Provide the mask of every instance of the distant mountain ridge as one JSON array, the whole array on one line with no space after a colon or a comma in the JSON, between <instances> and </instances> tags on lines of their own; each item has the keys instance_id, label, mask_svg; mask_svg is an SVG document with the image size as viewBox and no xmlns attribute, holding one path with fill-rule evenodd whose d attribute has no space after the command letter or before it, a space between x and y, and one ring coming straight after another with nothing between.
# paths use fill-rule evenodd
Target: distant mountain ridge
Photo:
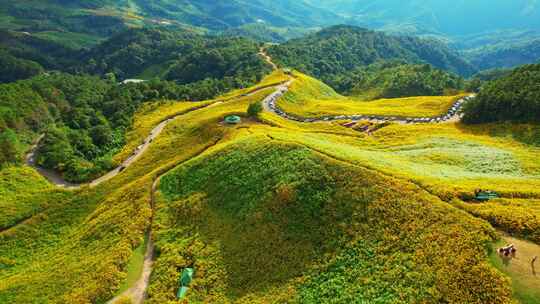
<instances>
[{"instance_id":1,"label":"distant mountain ridge","mask_svg":"<svg viewBox=\"0 0 540 304\"><path fill-rule=\"evenodd\" d=\"M304 28L321 27L344 22L345 19L325 9L315 7L304 1L274 0L255 0L251 1L239 0L93 0L46 0L42 1L34 0L23 1L13 0L3 0L0 10L0 29L24 32L44 36L51 39L60 39L65 38L66 42L81 40L82 44L96 44L98 40L106 38L125 28L149 26L193 28L203 32L208 31L222 31L246 25L256 24L281 28Z\"/></svg>"},{"instance_id":2,"label":"distant mountain ridge","mask_svg":"<svg viewBox=\"0 0 540 304\"><path fill-rule=\"evenodd\" d=\"M149 0L0 0L0 30L6 30L58 43L71 48L89 48L128 28L170 28L174 30L188 29L199 33L222 34L229 36L242 36L263 42L282 42L337 24L354 25L382 31L392 34L436 38L454 48L465 51L466 59L471 59L478 68L506 67L540 61L533 43L540 38L540 2L534 0L494 1L482 0L470 1L430 0L426 1L414 0L404 2L396 0L377 1L373 0ZM445 68L443 62L437 62L435 66ZM466 75L462 68L453 71ZM442 61L456 59L452 56ZM486 55L478 54L485 51Z\"/></svg>"},{"instance_id":3,"label":"distant mountain ridge","mask_svg":"<svg viewBox=\"0 0 540 304\"><path fill-rule=\"evenodd\" d=\"M446 0L412 0L408 1L392 0L379 1L375 0L305 0L312 5L327 9L343 16L353 18L355 23L375 28L388 29L397 28L436 33L453 36L473 34L505 29L540 29L540 3L535 0L521 0L503 1L481 0L470 1L460 0L456 1Z\"/></svg>"},{"instance_id":4,"label":"distant mountain ridge","mask_svg":"<svg viewBox=\"0 0 540 304\"><path fill-rule=\"evenodd\" d=\"M522 43L520 43L491 47L481 48L469 51L466 54L472 64L482 70L494 68L509 68L529 63L536 63L540 61L540 38Z\"/></svg>"}]
</instances>

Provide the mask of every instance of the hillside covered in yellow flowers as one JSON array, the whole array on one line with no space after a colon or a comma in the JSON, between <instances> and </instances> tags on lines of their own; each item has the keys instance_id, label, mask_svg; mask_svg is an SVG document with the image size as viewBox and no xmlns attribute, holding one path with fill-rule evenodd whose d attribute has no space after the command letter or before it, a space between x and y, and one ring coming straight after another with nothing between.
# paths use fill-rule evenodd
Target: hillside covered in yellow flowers
<instances>
[{"instance_id":1,"label":"hillside covered in yellow flowers","mask_svg":"<svg viewBox=\"0 0 540 304\"><path fill-rule=\"evenodd\" d=\"M126 144L114 157L118 165L131 156L137 157L104 182L63 188L50 183L30 166L10 166L0 170L0 303L140 303L241 303L539 303L540 281L524 268L509 268L495 252L511 235L527 246L527 256L518 249L518 260L528 265L540 243L540 149L528 139L539 127L525 124L488 124L468 126L451 119L440 122L409 123L386 121L380 117L437 117L445 114L462 95L451 97L418 97L363 102L341 96L317 80L300 73L276 70L255 86L201 102L166 101L147 105L138 110ZM187 267L195 270L186 294L178 300L179 278ZM474 200L478 188L496 192L500 197L486 203ZM378 119L354 120L343 118L315 120L326 115L343 116L356 114L375 115ZM239 123L227 124L223 119L232 115L240 117ZM298 116L315 119L308 122L288 118ZM268 107L274 100L276 108Z\"/></svg>"}]
</instances>

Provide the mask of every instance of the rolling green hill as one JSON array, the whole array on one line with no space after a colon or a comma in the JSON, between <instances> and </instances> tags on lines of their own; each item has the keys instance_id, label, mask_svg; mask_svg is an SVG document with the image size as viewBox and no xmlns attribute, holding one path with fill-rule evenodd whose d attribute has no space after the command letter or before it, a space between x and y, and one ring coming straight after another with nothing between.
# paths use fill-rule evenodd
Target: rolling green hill
<instances>
[{"instance_id":1,"label":"rolling green hill","mask_svg":"<svg viewBox=\"0 0 540 304\"><path fill-rule=\"evenodd\" d=\"M0 304L166 304L207 303L264 304L268 303L481 304L540 304L540 286L534 261L540 247L540 64L481 72L440 40L392 35L348 25L333 26L314 33L315 28L338 20L374 22L378 27L429 26L439 17L435 1L419 2L348 0L256 1L234 0L105 0L0 1L0 83L0 126ZM518 1L486 8L471 31L500 9L523 8L519 16L536 16L536 2ZM447 15L459 17L464 7L488 6L483 0L475 4L455 3ZM492 53L478 66L513 56L508 53ZM443 17L430 34L441 37L448 24ZM262 42L297 37L278 46ZM357 9L369 9L379 15L362 16ZM191 280L180 279L187 270L193 270ZM387 23L388 14L396 14L396 23ZM514 243L515 253L500 249Z\"/></svg>"}]
</instances>

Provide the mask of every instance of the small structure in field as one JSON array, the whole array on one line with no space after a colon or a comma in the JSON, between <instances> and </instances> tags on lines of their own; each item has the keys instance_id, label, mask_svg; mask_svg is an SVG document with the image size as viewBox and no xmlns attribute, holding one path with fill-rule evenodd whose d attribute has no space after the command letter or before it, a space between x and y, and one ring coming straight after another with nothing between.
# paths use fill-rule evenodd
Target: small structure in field
<instances>
[{"instance_id":1,"label":"small structure in field","mask_svg":"<svg viewBox=\"0 0 540 304\"><path fill-rule=\"evenodd\" d=\"M241 118L239 116L235 115L230 115L225 117L224 122L227 124L233 125L241 123Z\"/></svg>"},{"instance_id":2,"label":"small structure in field","mask_svg":"<svg viewBox=\"0 0 540 304\"><path fill-rule=\"evenodd\" d=\"M177 298L179 299L183 299L186 295L189 289L190 284L193 279L194 269L192 268L185 268L182 273L179 279L179 283L180 287L177 294Z\"/></svg>"},{"instance_id":3,"label":"small structure in field","mask_svg":"<svg viewBox=\"0 0 540 304\"><path fill-rule=\"evenodd\" d=\"M486 190L478 189L476 190L475 191L475 198L477 201L484 202L494 199L499 198L499 195L495 192L490 190Z\"/></svg>"}]
</instances>

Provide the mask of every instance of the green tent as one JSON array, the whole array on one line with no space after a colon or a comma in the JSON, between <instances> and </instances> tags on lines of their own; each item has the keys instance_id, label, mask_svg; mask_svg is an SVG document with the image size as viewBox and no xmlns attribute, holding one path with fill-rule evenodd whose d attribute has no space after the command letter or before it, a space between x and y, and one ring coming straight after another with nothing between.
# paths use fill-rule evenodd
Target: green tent
<instances>
[{"instance_id":1,"label":"green tent","mask_svg":"<svg viewBox=\"0 0 540 304\"><path fill-rule=\"evenodd\" d=\"M177 298L180 299L184 298L187 293L188 289L189 290L188 286L189 286L193 278L194 270L193 268L185 268L182 272L181 277L180 275L179 283L180 287L177 294Z\"/></svg>"},{"instance_id":2,"label":"green tent","mask_svg":"<svg viewBox=\"0 0 540 304\"><path fill-rule=\"evenodd\" d=\"M230 115L230 116L225 117L224 121L228 124L237 124L241 122L241 118L238 116L234 115Z\"/></svg>"},{"instance_id":3,"label":"green tent","mask_svg":"<svg viewBox=\"0 0 540 304\"><path fill-rule=\"evenodd\" d=\"M499 198L499 196L496 192L490 191L481 191L476 194L476 200L483 202L498 198Z\"/></svg>"},{"instance_id":4,"label":"green tent","mask_svg":"<svg viewBox=\"0 0 540 304\"><path fill-rule=\"evenodd\" d=\"M178 290L177 298L179 299L183 299L186 295L189 289L188 287L180 287L179 292Z\"/></svg>"}]
</instances>

